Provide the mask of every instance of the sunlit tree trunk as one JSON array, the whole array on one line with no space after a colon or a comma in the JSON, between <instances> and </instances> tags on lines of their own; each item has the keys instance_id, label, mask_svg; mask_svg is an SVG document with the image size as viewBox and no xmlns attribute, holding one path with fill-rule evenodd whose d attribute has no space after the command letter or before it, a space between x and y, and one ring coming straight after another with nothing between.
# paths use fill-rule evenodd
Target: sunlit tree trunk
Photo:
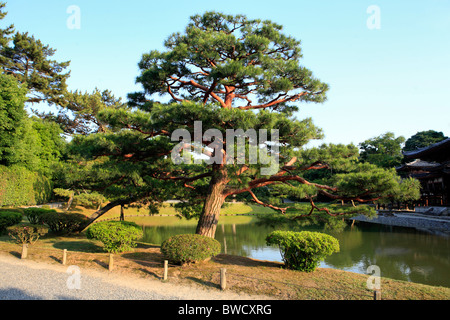
<instances>
[{"instance_id":1,"label":"sunlit tree trunk","mask_svg":"<svg viewBox=\"0 0 450 320\"><path fill-rule=\"evenodd\" d=\"M208 191L197 227L196 232L197 234L209 237L214 238L220 214L220 210L225 200L225 196L223 194L224 189L227 183L227 176L226 169L223 167L219 168L215 168L210 183Z\"/></svg>"}]
</instances>

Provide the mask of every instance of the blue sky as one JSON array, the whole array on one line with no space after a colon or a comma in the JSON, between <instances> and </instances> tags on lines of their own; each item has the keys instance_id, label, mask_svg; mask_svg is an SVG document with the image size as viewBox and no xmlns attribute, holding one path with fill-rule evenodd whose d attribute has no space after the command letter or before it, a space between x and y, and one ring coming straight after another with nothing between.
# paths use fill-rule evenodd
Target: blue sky
<instances>
[{"instance_id":1,"label":"blue sky","mask_svg":"<svg viewBox=\"0 0 450 320\"><path fill-rule=\"evenodd\" d=\"M212 10L233 14L244 14L251 18L268 19L283 25L285 33L302 41L303 58L302 64L312 70L315 76L330 85L328 101L322 104L301 104L297 118L312 117L316 125L324 130L325 138L320 143L358 143L389 131L408 138L417 132L432 129L450 135L450 0L418 1L380 0L336 1L329 0L313 1L300 1L230 0L221 2L193 0L153 1L53 0L7 0L7 18L3 20L2 25L14 23L16 30L29 33L57 50L54 58L59 61L70 61L71 76L68 82L69 89L92 92L95 88L111 90L116 96L126 98L127 93L140 90L134 81L139 72L137 65L143 53L156 49L163 50L163 42L173 32L183 31L192 15ZM69 29L66 24L71 15L66 9L73 4L80 9L80 29ZM366 10L372 5L379 7L379 29L369 29L367 23L375 14Z\"/></svg>"}]
</instances>

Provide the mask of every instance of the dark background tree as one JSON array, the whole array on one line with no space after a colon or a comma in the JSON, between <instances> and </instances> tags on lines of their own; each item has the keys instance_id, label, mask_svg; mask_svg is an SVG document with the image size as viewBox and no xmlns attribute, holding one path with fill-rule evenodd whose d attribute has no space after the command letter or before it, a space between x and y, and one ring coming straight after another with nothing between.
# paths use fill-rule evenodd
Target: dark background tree
<instances>
[{"instance_id":1,"label":"dark background tree","mask_svg":"<svg viewBox=\"0 0 450 320\"><path fill-rule=\"evenodd\" d=\"M448 138L442 132L438 132L434 130L428 130L419 132L407 139L404 146L403 151L411 151L432 145L432 144L437 143Z\"/></svg>"}]
</instances>

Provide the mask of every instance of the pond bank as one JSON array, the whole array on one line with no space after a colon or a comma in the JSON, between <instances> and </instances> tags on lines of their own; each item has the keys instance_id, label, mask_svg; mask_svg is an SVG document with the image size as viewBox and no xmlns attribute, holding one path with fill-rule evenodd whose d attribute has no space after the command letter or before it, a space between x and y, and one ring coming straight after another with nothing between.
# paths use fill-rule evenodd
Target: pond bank
<instances>
[{"instance_id":1,"label":"pond bank","mask_svg":"<svg viewBox=\"0 0 450 320\"><path fill-rule=\"evenodd\" d=\"M379 212L377 217L372 219L362 215L357 217L349 218L349 220L360 221L370 223L392 226L401 227L412 228L422 232L443 236L450 236L450 217L445 216L441 217L432 216L416 213L414 212L401 211L397 212Z\"/></svg>"}]
</instances>

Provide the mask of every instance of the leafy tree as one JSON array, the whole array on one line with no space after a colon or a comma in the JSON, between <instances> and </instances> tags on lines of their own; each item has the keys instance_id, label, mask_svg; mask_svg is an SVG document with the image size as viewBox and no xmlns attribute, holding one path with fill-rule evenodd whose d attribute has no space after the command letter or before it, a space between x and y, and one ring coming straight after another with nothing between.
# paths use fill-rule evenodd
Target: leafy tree
<instances>
[{"instance_id":1,"label":"leafy tree","mask_svg":"<svg viewBox=\"0 0 450 320\"><path fill-rule=\"evenodd\" d=\"M393 132L388 132L384 134L367 140L359 144L361 151L360 157L362 161L374 164L381 167L388 168L392 168L397 166L401 164L403 158L402 151L402 145L405 141L404 137L400 136L396 138Z\"/></svg>"},{"instance_id":2,"label":"leafy tree","mask_svg":"<svg viewBox=\"0 0 450 320\"><path fill-rule=\"evenodd\" d=\"M19 85L13 77L1 73L0 76L0 138L0 164L5 165L9 165L18 161L18 152L16 146L20 139L20 130L24 125L27 115L27 114L24 108L24 102L26 98L27 89Z\"/></svg>"},{"instance_id":3,"label":"leafy tree","mask_svg":"<svg viewBox=\"0 0 450 320\"><path fill-rule=\"evenodd\" d=\"M448 138L442 132L438 132L433 130L424 131L418 132L414 135L407 139L404 146L403 151L411 151L422 148L427 147L431 145L439 142Z\"/></svg>"},{"instance_id":4,"label":"leafy tree","mask_svg":"<svg viewBox=\"0 0 450 320\"><path fill-rule=\"evenodd\" d=\"M227 198L246 194L251 201L284 213L294 212L296 218L309 216L315 211L323 211L331 215L346 214L316 205L314 199L320 195L330 199L366 203L378 200L388 195L400 182L393 170L385 170L370 164L363 164L354 159L354 146L342 147L326 146L312 153L301 149L309 140L322 137L321 130L314 126L311 119L298 120L293 115L298 109L294 102L322 102L326 100L327 85L314 77L311 71L300 64L301 53L300 42L282 33L282 27L270 21L251 20L241 15L234 16L208 11L202 15L193 16L184 33L175 33L166 40L166 52L153 51L143 56L139 64L142 73L136 78L144 90L129 95L130 102L121 108L107 108L98 113L99 118L108 124L111 130L91 135L74 137L70 150L90 161L102 159L102 166L109 167L108 173L115 172L117 180L111 184L130 197L119 201L129 203L144 199L162 200L174 198L182 201L174 205L184 217L199 217L196 234L214 237L221 208ZM308 180L305 174L314 170L333 170L333 165L341 166L342 174L320 177L326 184ZM296 205L282 204L280 198L294 195L308 200L311 204L309 212L300 212ZM151 100L156 95L166 95L172 100L165 104ZM203 128L216 130L199 134L198 124ZM258 161L251 161L249 152L256 152ZM250 135L251 130L260 133L259 139ZM91 217L91 221L101 215L102 211ZM247 142L244 146L238 143L239 138ZM264 137L264 130L274 135ZM334 156L326 153L334 148ZM226 135L235 129L234 136ZM123 184L128 180L134 183Z\"/></svg>"},{"instance_id":5,"label":"leafy tree","mask_svg":"<svg viewBox=\"0 0 450 320\"><path fill-rule=\"evenodd\" d=\"M22 166L31 171L40 173L48 178L52 178L54 167L56 163L62 160L65 150L66 142L61 135L62 131L57 123L45 121L35 117L30 118L26 117L22 122L20 126L16 128L17 134L17 138L15 144L9 147L6 152L10 154L9 161L4 165L15 165Z\"/></svg>"},{"instance_id":6,"label":"leafy tree","mask_svg":"<svg viewBox=\"0 0 450 320\"><path fill-rule=\"evenodd\" d=\"M36 117L31 117L30 120L32 124L32 128L38 138L37 141L37 150L35 155L40 161L38 170L44 173L49 177L51 177L56 163L64 160L66 156L66 149L67 143L63 136L62 137L63 132L57 123L40 119Z\"/></svg>"}]
</instances>

